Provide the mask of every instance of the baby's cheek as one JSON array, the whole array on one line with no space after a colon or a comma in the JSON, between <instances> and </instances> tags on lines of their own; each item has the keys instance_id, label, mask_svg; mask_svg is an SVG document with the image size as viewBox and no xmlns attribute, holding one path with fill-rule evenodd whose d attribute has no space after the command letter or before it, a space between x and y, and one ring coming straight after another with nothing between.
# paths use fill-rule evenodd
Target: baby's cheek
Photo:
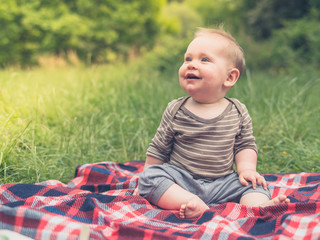
<instances>
[{"instance_id":1,"label":"baby's cheek","mask_svg":"<svg viewBox=\"0 0 320 240\"><path fill-rule=\"evenodd\" d=\"M179 68L178 74L179 72L179 77L184 77L186 69L186 68L185 64L181 64L183 65Z\"/></svg>"}]
</instances>

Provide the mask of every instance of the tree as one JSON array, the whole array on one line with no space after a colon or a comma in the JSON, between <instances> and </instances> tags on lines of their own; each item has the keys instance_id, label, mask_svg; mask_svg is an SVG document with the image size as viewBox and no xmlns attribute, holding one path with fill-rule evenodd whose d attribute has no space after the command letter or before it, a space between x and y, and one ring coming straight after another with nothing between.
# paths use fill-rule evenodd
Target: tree
<instances>
[{"instance_id":1,"label":"tree","mask_svg":"<svg viewBox=\"0 0 320 240\"><path fill-rule=\"evenodd\" d=\"M286 20L298 19L308 14L310 10L312 0L297 0L293 1L281 0L243 0L243 11L245 14L247 29L249 30L250 34L254 35L258 39L265 39L271 37L273 30L278 29L283 27Z\"/></svg>"},{"instance_id":2,"label":"tree","mask_svg":"<svg viewBox=\"0 0 320 240\"><path fill-rule=\"evenodd\" d=\"M129 51L132 47L138 51L143 47L147 48L152 46L160 28L158 20L158 16L161 7L164 3L164 0L94 0L90 1L84 0L12 0L8 1L1 1L0 6L0 22L1 26L5 26L0 33L0 64L31 64L36 62L39 55L48 54L57 54L71 50L76 51L79 57L84 61L89 58L91 62L106 61L110 52L120 55L127 55Z\"/></svg>"}]
</instances>

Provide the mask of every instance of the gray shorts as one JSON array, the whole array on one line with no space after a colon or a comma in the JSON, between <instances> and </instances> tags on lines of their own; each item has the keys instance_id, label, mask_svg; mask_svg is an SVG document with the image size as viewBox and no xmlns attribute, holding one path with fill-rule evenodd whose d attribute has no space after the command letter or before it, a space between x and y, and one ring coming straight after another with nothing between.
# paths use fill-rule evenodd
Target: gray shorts
<instances>
[{"instance_id":1,"label":"gray shorts","mask_svg":"<svg viewBox=\"0 0 320 240\"><path fill-rule=\"evenodd\" d=\"M163 165L151 165L144 170L139 177L139 194L144 197L153 204L156 204L162 195L171 185L176 184L201 198L207 205L228 202L240 202L241 197L249 193L256 192L266 194L271 200L271 195L268 190L264 190L261 185L257 185L256 189L253 189L251 183L247 186L242 185L239 180L238 176L235 172L220 178L212 180L204 179L195 179L191 174L186 171L168 163L164 163Z\"/></svg>"}]
</instances>

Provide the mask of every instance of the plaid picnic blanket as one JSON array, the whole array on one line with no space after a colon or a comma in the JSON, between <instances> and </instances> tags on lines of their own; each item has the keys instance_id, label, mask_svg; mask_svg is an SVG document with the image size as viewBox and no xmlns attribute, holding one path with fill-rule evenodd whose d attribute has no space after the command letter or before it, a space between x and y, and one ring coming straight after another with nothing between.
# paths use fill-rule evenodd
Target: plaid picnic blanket
<instances>
[{"instance_id":1,"label":"plaid picnic blanket","mask_svg":"<svg viewBox=\"0 0 320 240\"><path fill-rule=\"evenodd\" d=\"M20 183L0 185L0 229L7 229L30 237L34 239L79 239L80 233L87 229L90 239L237 239L320 239L320 173L276 174L265 174L272 195L285 194L289 196L291 203L262 208L256 207L248 207L235 203L228 203L213 205L202 215L195 219L183 220L178 217L178 211L163 210L151 204L140 196L131 196L136 186L138 178L137 174L143 170L143 162L129 162L121 164L110 162L82 165L77 168L74 179L67 184L54 180L47 181L39 184L26 184Z\"/></svg>"}]
</instances>

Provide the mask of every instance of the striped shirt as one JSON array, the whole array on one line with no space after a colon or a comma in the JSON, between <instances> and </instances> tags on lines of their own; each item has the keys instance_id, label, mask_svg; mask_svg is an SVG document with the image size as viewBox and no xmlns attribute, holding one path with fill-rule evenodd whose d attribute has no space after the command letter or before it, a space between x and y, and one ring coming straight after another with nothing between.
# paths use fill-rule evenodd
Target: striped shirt
<instances>
[{"instance_id":1,"label":"striped shirt","mask_svg":"<svg viewBox=\"0 0 320 240\"><path fill-rule=\"evenodd\" d=\"M185 99L185 97L171 101L168 105L164 113L159 127L147 150L147 154L165 162L172 164L189 172L196 178L201 178L214 179L224 176L233 172L234 157L240 151L248 148L257 151L254 137L252 133L252 122L245 105L234 99L228 99L230 102L222 114L215 118L211 119L204 119L197 116L191 112L182 105L175 114L175 106Z\"/></svg>"}]
</instances>

